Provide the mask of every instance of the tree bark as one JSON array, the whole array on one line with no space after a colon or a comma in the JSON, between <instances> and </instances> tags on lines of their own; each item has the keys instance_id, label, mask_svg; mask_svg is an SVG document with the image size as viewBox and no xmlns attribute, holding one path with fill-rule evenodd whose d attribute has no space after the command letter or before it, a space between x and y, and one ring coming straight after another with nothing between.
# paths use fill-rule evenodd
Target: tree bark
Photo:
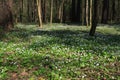
<instances>
[{"instance_id":1,"label":"tree bark","mask_svg":"<svg viewBox=\"0 0 120 80\"><path fill-rule=\"evenodd\" d=\"M89 24L89 17L88 19L89 15L89 2L90 1L86 0L86 24L88 28Z\"/></svg>"},{"instance_id":2,"label":"tree bark","mask_svg":"<svg viewBox=\"0 0 120 80\"><path fill-rule=\"evenodd\" d=\"M107 23L109 14L109 0L103 0L103 6L102 11L103 9L102 14L102 21L101 22L105 24Z\"/></svg>"},{"instance_id":3,"label":"tree bark","mask_svg":"<svg viewBox=\"0 0 120 80\"><path fill-rule=\"evenodd\" d=\"M59 13L58 18L60 22L61 23L63 19L63 12L64 0L62 0L62 1L59 7Z\"/></svg>"},{"instance_id":4,"label":"tree bark","mask_svg":"<svg viewBox=\"0 0 120 80\"><path fill-rule=\"evenodd\" d=\"M51 5L50 16L50 24L52 24L53 20L53 0L51 0Z\"/></svg>"},{"instance_id":5,"label":"tree bark","mask_svg":"<svg viewBox=\"0 0 120 80\"><path fill-rule=\"evenodd\" d=\"M93 7L92 4L93 6L93 1L91 0L90 1L90 26L92 26L92 11Z\"/></svg>"},{"instance_id":6,"label":"tree bark","mask_svg":"<svg viewBox=\"0 0 120 80\"><path fill-rule=\"evenodd\" d=\"M91 14L92 20L91 24L92 22L91 27L91 29L89 34L90 36L94 36L97 24L97 5L98 1L97 3L98 0L94 0L94 3L92 4L92 0L91 0L91 4L92 6L93 4L92 12L92 16Z\"/></svg>"},{"instance_id":7,"label":"tree bark","mask_svg":"<svg viewBox=\"0 0 120 80\"><path fill-rule=\"evenodd\" d=\"M38 11L39 23L39 27L42 28L42 22L41 9L41 0L37 0L37 7Z\"/></svg>"}]
</instances>

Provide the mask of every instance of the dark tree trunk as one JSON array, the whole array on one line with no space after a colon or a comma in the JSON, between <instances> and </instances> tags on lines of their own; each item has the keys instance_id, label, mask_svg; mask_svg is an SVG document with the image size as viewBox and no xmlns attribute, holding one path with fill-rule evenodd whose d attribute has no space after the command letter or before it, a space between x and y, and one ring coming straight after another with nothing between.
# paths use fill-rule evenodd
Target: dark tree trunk
<instances>
[{"instance_id":1,"label":"dark tree trunk","mask_svg":"<svg viewBox=\"0 0 120 80\"><path fill-rule=\"evenodd\" d=\"M63 23L67 22L66 21L66 10L65 6L66 7L64 2L63 7L63 16L62 20L63 18Z\"/></svg>"},{"instance_id":2,"label":"dark tree trunk","mask_svg":"<svg viewBox=\"0 0 120 80\"><path fill-rule=\"evenodd\" d=\"M115 8L115 0L112 0L112 22L115 18L115 13L116 15Z\"/></svg>"},{"instance_id":3,"label":"dark tree trunk","mask_svg":"<svg viewBox=\"0 0 120 80\"><path fill-rule=\"evenodd\" d=\"M46 16L47 10L46 11L47 7L46 4L47 6L46 1L47 0L44 0L44 1L43 5L44 3L43 8L44 8L43 11L43 22L46 23L46 18L47 14Z\"/></svg>"},{"instance_id":4,"label":"dark tree trunk","mask_svg":"<svg viewBox=\"0 0 120 80\"><path fill-rule=\"evenodd\" d=\"M80 11L81 9L80 8L81 4L80 6L81 0L77 0L77 15L76 16L77 22L80 22L80 14L81 16Z\"/></svg>"},{"instance_id":5,"label":"dark tree trunk","mask_svg":"<svg viewBox=\"0 0 120 80\"><path fill-rule=\"evenodd\" d=\"M30 11L30 2L29 1L31 0L27 1L27 15L28 13L27 18L28 22L32 21L31 20Z\"/></svg>"},{"instance_id":6,"label":"dark tree trunk","mask_svg":"<svg viewBox=\"0 0 120 80\"><path fill-rule=\"evenodd\" d=\"M75 8L76 3L75 5L76 1L77 0L72 0L72 22L76 22L75 18L76 20L76 8L75 10L76 6Z\"/></svg>"},{"instance_id":7,"label":"dark tree trunk","mask_svg":"<svg viewBox=\"0 0 120 80\"><path fill-rule=\"evenodd\" d=\"M20 16L20 22L23 22L23 15L22 17L23 13L23 0L21 0L20 3L20 13L19 18Z\"/></svg>"},{"instance_id":8,"label":"dark tree trunk","mask_svg":"<svg viewBox=\"0 0 120 80\"><path fill-rule=\"evenodd\" d=\"M13 21L13 17L12 12L10 6L7 5L5 1L5 3L1 3L0 1L0 26L1 26L3 30L7 31L13 28L14 26Z\"/></svg>"},{"instance_id":9,"label":"dark tree trunk","mask_svg":"<svg viewBox=\"0 0 120 80\"><path fill-rule=\"evenodd\" d=\"M98 1L97 3L98 0L94 0L93 7L92 11L93 9L92 16L92 20L91 29L89 34L90 36L94 36L97 24L97 5Z\"/></svg>"},{"instance_id":10,"label":"dark tree trunk","mask_svg":"<svg viewBox=\"0 0 120 80\"><path fill-rule=\"evenodd\" d=\"M102 21L101 22L105 24L106 24L108 20L109 10L109 0L103 0L103 4L102 13Z\"/></svg>"}]
</instances>

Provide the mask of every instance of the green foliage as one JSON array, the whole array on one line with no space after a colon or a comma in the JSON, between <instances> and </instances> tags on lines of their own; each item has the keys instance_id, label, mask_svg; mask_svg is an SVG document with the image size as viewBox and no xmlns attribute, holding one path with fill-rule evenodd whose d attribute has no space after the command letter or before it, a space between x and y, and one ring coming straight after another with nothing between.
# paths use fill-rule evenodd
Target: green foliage
<instances>
[{"instance_id":1,"label":"green foliage","mask_svg":"<svg viewBox=\"0 0 120 80\"><path fill-rule=\"evenodd\" d=\"M97 80L106 79L119 79L120 61L120 37L119 28L114 26L103 26L105 27L99 26L97 29L97 35L93 37L88 36L88 30L90 29L83 26L73 26L58 24L54 24L51 28L47 25L46 24L44 29L39 29L34 26L36 25L23 25L19 24L14 30L10 32L5 34L1 39L0 44L0 78L1 80L24 79L34 80L41 79L53 80L80 79L99 79Z\"/></svg>"}]
</instances>

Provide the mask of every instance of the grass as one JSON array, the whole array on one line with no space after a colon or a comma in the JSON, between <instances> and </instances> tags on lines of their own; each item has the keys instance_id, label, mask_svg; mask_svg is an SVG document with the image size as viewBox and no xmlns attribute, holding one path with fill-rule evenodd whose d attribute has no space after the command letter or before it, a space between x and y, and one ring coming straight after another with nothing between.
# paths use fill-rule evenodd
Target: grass
<instances>
[{"instance_id":1,"label":"grass","mask_svg":"<svg viewBox=\"0 0 120 80\"><path fill-rule=\"evenodd\" d=\"M35 26L37 25L27 25L19 24L17 25L16 25L15 29L3 35L1 35L0 46L0 80L89 80L94 79L94 80L98 79L99 80L104 79L110 80L112 79L119 80L120 78L120 30L119 25L112 25L114 26L106 25L101 25L97 27L97 31L95 37L91 37L87 34L89 33L89 29L84 26L79 26L59 24L53 24L53 26L49 27L49 25L44 25L44 29L40 29Z\"/></svg>"}]
</instances>

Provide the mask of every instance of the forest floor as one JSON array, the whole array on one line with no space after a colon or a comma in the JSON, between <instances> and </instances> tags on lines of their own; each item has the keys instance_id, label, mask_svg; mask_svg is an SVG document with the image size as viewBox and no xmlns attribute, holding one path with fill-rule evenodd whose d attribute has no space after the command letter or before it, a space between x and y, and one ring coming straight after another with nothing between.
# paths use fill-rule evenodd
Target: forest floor
<instances>
[{"instance_id":1,"label":"forest floor","mask_svg":"<svg viewBox=\"0 0 120 80\"><path fill-rule=\"evenodd\" d=\"M50 24L42 26L45 28L41 29L37 28L36 25L27 25L20 24L16 25L15 29L10 32L0 35L1 36L0 41L0 80L92 80L107 80L111 79L118 80L120 79L120 26L118 25L102 25L97 27L96 35L93 37L91 37L87 34L89 34L89 28L82 26L69 25L61 24L53 24L52 26L48 25Z\"/></svg>"}]
</instances>

